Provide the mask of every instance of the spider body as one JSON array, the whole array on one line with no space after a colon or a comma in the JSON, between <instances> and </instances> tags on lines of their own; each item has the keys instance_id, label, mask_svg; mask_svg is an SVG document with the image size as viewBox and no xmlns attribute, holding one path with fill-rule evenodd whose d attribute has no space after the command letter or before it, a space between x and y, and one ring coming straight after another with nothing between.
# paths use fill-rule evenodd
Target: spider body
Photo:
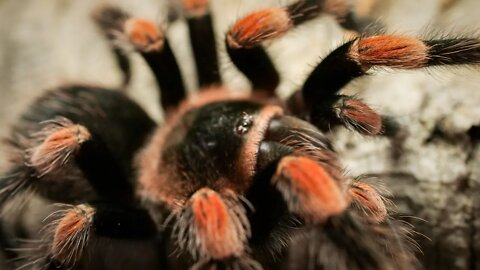
<instances>
[{"instance_id":1,"label":"spider body","mask_svg":"<svg viewBox=\"0 0 480 270\"><path fill-rule=\"evenodd\" d=\"M325 134L333 126L341 125L366 135L391 135L395 133L395 125L388 116L380 115L358 98L338 93L350 81L367 74L369 69L376 66L409 69L438 65L480 63L480 42L475 39L420 40L412 37L390 35L357 37L336 48L316 66L301 88L284 101L275 94L280 77L262 44L323 13L334 15L347 29L355 28L355 22L344 1L333 0L317 1L297 1L287 7L268 9L247 16L231 27L224 40L227 53L234 64L252 82L252 92L246 95L237 95L223 88L218 67L212 21L207 1L184 1L183 5L198 71L199 93L187 98L178 65L163 31L151 22L131 16L117 8L105 7L95 14L94 19L108 39L128 83L131 69L123 45L134 48L151 68L161 89L160 97L167 121L159 126L135 103L118 90L76 85L55 89L37 100L23 116L13 131L11 143L16 151L10 171L2 179L1 203L5 209L18 197L34 194L55 202L65 203L45 218L46 226L28 237L41 239L37 242L18 242L8 228L1 233L0 243L16 267L23 269L268 269L412 269L418 266L412 247L410 230L390 216L391 209L380 188L366 179L351 177L345 173L332 143Z\"/></svg>"}]
</instances>

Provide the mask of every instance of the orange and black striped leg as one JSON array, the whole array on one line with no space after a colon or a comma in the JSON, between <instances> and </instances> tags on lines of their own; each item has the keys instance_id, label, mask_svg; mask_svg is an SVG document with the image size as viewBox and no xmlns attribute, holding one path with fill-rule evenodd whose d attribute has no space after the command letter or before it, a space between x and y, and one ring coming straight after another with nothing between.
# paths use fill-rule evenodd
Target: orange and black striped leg
<instances>
[{"instance_id":1,"label":"orange and black striped leg","mask_svg":"<svg viewBox=\"0 0 480 270\"><path fill-rule=\"evenodd\" d=\"M137 150L144 145L145 140L155 126L153 120L135 103L119 92L105 89L80 86L68 86L46 93L31 105L28 111L24 113L14 130L10 140L16 154L9 174L3 178L1 184L3 188L0 194L1 201L6 200L21 191L35 191L55 201L67 202L96 199L100 196L109 199L128 201L132 196L132 184L130 180L133 175L132 161Z\"/></svg>"},{"instance_id":2,"label":"orange and black striped leg","mask_svg":"<svg viewBox=\"0 0 480 270\"><path fill-rule=\"evenodd\" d=\"M32 147L26 150L27 160L28 166L35 168L37 177L41 178L47 176L53 177L62 175L64 166L72 160L78 154L79 150L85 142L91 139L91 135L87 128L81 125L75 124L67 118L59 118L43 122L43 128L32 137Z\"/></svg>"},{"instance_id":3,"label":"orange and black striped leg","mask_svg":"<svg viewBox=\"0 0 480 270\"><path fill-rule=\"evenodd\" d=\"M247 241L250 236L250 225L243 205L233 192L228 190L222 193L220 193L208 188L202 188L194 193L183 208L177 215L174 230L174 235L181 250L188 252L194 260L194 269L210 269L215 266L230 269L255 269L259 267L257 263L250 258L247 253Z\"/></svg>"},{"instance_id":4,"label":"orange and black striped leg","mask_svg":"<svg viewBox=\"0 0 480 270\"><path fill-rule=\"evenodd\" d=\"M227 34L225 39L227 52L231 60L235 65L251 82L254 93L269 97L275 96L275 91L280 82L280 76L269 56L262 46L262 42L269 38L278 36L288 31L291 23L286 13L283 9L277 8L268 9L253 13L239 20L232 26Z\"/></svg>"},{"instance_id":5,"label":"orange and black striped leg","mask_svg":"<svg viewBox=\"0 0 480 270\"><path fill-rule=\"evenodd\" d=\"M294 242L291 246L292 251L289 260L302 261L311 269L412 269L414 257L407 248L406 240L399 236L392 226L385 226L374 219L384 217L378 208L382 205L377 201L376 193L364 186L359 185L355 186L358 190L350 191L345 183L334 179L323 165L309 158L297 156L287 156L280 160L276 171L272 179L272 184L280 191L290 212L296 215L305 222L305 238L299 243ZM368 216L359 214L351 208L351 199L361 204L366 209L370 209L375 215ZM301 252L302 247L308 250Z\"/></svg>"},{"instance_id":6,"label":"orange and black striped leg","mask_svg":"<svg viewBox=\"0 0 480 270\"><path fill-rule=\"evenodd\" d=\"M46 121L39 125L39 131L28 134L21 145L22 141L12 141L19 143L17 151L22 154L22 159L17 160L8 174L2 178L2 189L0 193L2 204L5 203L15 196L32 192L37 192L48 198L58 201L65 202L82 198L91 199L96 196L89 184L81 175L81 173L75 164L75 159L78 154L80 149L85 142L91 139L91 134L84 126L76 124L65 118L59 118Z\"/></svg>"},{"instance_id":7,"label":"orange and black striped leg","mask_svg":"<svg viewBox=\"0 0 480 270\"><path fill-rule=\"evenodd\" d=\"M98 135L93 134L84 126L76 124L65 118L60 118L45 122L45 126L34 136L32 147L26 150L27 166L34 169L35 173L31 177L39 178L34 182L41 183L40 192L49 197L65 196L64 192L58 192L63 186L74 185L77 189L75 193L72 189L72 196L78 195L81 190L87 194L88 190L104 198L117 199L124 201L130 200L133 192L128 179L128 173L116 159L111 151ZM72 174L78 173L78 168L87 181L83 182L80 176L74 177L69 181Z\"/></svg>"},{"instance_id":8,"label":"orange and black striped leg","mask_svg":"<svg viewBox=\"0 0 480 270\"><path fill-rule=\"evenodd\" d=\"M48 223L43 231L43 237L39 245L34 249L24 249L29 253L25 254L19 267L36 266L43 270L40 266L48 265L47 269L133 269L137 268L144 269L159 269L162 258L157 241L157 231L155 225L147 213L143 210L122 207L105 204L92 205L83 204L75 206L64 207L47 218ZM26 269L38 269L32 267Z\"/></svg>"},{"instance_id":9,"label":"orange and black striped leg","mask_svg":"<svg viewBox=\"0 0 480 270\"><path fill-rule=\"evenodd\" d=\"M133 17L118 8L108 6L101 9L94 14L94 20L106 36L111 42L119 65L124 73L124 81L128 82L131 76L129 61L125 54L125 47L134 47L142 56L150 67L153 72L161 91L160 96L162 107L168 113L175 109L178 105L185 97L186 93L180 70L172 50L164 33L159 27L150 21Z\"/></svg>"},{"instance_id":10,"label":"orange and black striped leg","mask_svg":"<svg viewBox=\"0 0 480 270\"><path fill-rule=\"evenodd\" d=\"M226 37L226 43L227 51L231 60L242 73L251 81L255 93L266 95L267 97L275 95L275 91L280 81L280 77L268 55L262 47L263 42L277 38L281 36L293 28L322 14L332 14L342 21L348 14L350 7L347 1L337 0L309 0L307 1L298 1L284 7L264 9L250 14L237 21L230 29Z\"/></svg>"},{"instance_id":11,"label":"orange and black striped leg","mask_svg":"<svg viewBox=\"0 0 480 270\"><path fill-rule=\"evenodd\" d=\"M295 114L312 122L318 128L323 131L328 131L332 128L338 125L343 125L362 134L369 135L380 135L394 136L398 130L395 120L386 116L379 114L368 105L361 100L352 96L336 95L332 101L322 100L324 104L320 103L311 109L310 114L305 115L305 112L298 108L304 108L303 102L301 96L301 92L296 92L290 99L288 103L289 106Z\"/></svg>"},{"instance_id":12,"label":"orange and black striped leg","mask_svg":"<svg viewBox=\"0 0 480 270\"><path fill-rule=\"evenodd\" d=\"M480 41L475 39L462 39L430 40L424 41L408 36L386 35L381 36L363 37L349 41L336 49L320 62L308 77L300 91L293 94L289 101L289 107L297 114L308 119L318 127L326 129L337 123L342 123L348 126L351 124L348 117L343 117L334 111L342 107L347 108L352 106L344 106L346 102L358 108L356 118L364 119L368 122L376 121L372 110L365 104L348 97L345 103L345 97L337 93L352 80L365 75L373 67L385 67L399 69L414 69L432 66L464 64L478 64L480 60ZM365 130L364 125L359 125L360 131ZM372 131L381 130L375 127ZM363 111L362 116L358 113Z\"/></svg>"},{"instance_id":13,"label":"orange and black striped leg","mask_svg":"<svg viewBox=\"0 0 480 270\"><path fill-rule=\"evenodd\" d=\"M146 20L135 18L131 18L125 21L124 30L130 43L137 49L148 64L153 72L161 91L160 96L162 107L167 115L178 107L181 101L185 99L186 95L185 87L182 79L181 72L168 40L166 39L165 34L161 29L151 22Z\"/></svg>"},{"instance_id":14,"label":"orange and black striped leg","mask_svg":"<svg viewBox=\"0 0 480 270\"><path fill-rule=\"evenodd\" d=\"M187 18L187 22L189 30L190 41L192 48L196 66L198 78L198 84L200 89L213 85L217 85L221 84L221 78L217 53L217 48L214 29L213 26L213 19L209 9L209 5L208 0L184 0L183 5Z\"/></svg>"},{"instance_id":15,"label":"orange and black striped leg","mask_svg":"<svg viewBox=\"0 0 480 270\"><path fill-rule=\"evenodd\" d=\"M340 0L301 0L284 7L268 8L251 13L238 20L230 29L227 35L227 42L234 48L250 48L261 45L263 42L275 39L280 37L297 26L315 18L322 14L329 14L334 15L341 20L346 16L351 8L348 1Z\"/></svg>"},{"instance_id":16,"label":"orange and black striped leg","mask_svg":"<svg viewBox=\"0 0 480 270\"><path fill-rule=\"evenodd\" d=\"M355 60L348 58L348 52L355 41L350 41L341 46L324 58L308 77L301 90L293 94L289 100L289 106L294 113L308 120L321 129L325 131L338 124L342 123L342 119L349 120L352 116L351 112L368 111L369 116L379 116L370 109L361 111L361 108L369 108L364 103L349 101L342 102L338 91L344 87L350 81L365 74L365 72L359 64ZM363 117L360 113L356 113L357 120L360 118L366 119L370 117L367 116ZM336 104L337 112L333 109ZM371 130L378 129L376 127ZM358 110L353 108L358 107Z\"/></svg>"}]
</instances>

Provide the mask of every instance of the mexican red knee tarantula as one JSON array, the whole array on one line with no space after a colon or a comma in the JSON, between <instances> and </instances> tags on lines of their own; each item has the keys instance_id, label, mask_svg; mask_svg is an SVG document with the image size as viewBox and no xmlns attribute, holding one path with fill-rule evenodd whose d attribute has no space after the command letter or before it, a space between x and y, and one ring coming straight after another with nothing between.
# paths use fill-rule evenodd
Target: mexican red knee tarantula
<instances>
[{"instance_id":1,"label":"mexican red knee tarantula","mask_svg":"<svg viewBox=\"0 0 480 270\"><path fill-rule=\"evenodd\" d=\"M476 64L480 62L480 40L467 38L427 40L397 35L359 36L348 41L331 52L310 73L302 86L286 100L281 100L274 94L281 77L261 44L274 39L295 27L324 13L335 16L344 28L357 31L357 23L347 4L340 0L304 0L282 7L263 9L238 20L225 35L224 42L229 59L252 83L252 92L247 95L237 95L222 87L212 20L206 0L184 0L183 5L198 75L199 93L187 98L180 71L163 29L149 21L133 17L115 7L104 7L94 14L94 19L108 40L128 83L131 69L124 47L133 47L150 66L161 90L161 103L167 122L158 126L139 106L120 91L81 85L64 86L49 92L35 101L14 128L9 141L15 151L10 169L1 180L0 202L5 209L2 219L6 219L20 199L29 199L33 193L57 204L36 239L18 240L26 235L3 222L0 244L15 269L359 269L411 269L419 267L413 249L415 245L407 228L390 216L389 204L381 189L366 179L351 177L345 173L332 144L324 135L332 126L341 125L366 135L388 135L395 132L396 124L388 117L380 115L358 98L338 93L347 83L366 74L373 67L413 69L439 65Z\"/></svg>"}]
</instances>

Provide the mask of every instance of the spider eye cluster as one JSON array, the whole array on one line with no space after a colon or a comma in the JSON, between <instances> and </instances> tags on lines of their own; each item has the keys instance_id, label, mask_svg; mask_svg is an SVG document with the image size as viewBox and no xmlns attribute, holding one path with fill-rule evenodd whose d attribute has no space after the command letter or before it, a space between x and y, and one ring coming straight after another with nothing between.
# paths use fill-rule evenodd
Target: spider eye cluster
<instances>
[{"instance_id":1,"label":"spider eye cluster","mask_svg":"<svg viewBox=\"0 0 480 270\"><path fill-rule=\"evenodd\" d=\"M234 128L235 133L239 135L244 135L249 132L249 131L253 124L253 116L248 114L244 112L243 116L235 123Z\"/></svg>"}]
</instances>

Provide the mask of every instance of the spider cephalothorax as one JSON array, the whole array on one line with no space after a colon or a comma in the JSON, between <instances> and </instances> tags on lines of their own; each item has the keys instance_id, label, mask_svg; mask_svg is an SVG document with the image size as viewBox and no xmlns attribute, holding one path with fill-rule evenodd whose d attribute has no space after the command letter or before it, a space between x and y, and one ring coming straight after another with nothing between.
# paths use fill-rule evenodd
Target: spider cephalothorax
<instances>
[{"instance_id":1,"label":"spider cephalothorax","mask_svg":"<svg viewBox=\"0 0 480 270\"><path fill-rule=\"evenodd\" d=\"M119 91L79 85L60 87L39 98L22 117L9 141L16 151L9 173L2 179L1 203L8 217L8 206L18 197L27 199L40 196L51 201L65 203L44 220L49 224L43 229L22 235L39 241L17 241L7 219L0 241L6 252L23 269L243 269L410 269L418 267L412 247L411 232L391 216L390 204L383 196L383 189L367 179L346 174L331 142L325 134L332 126L341 125L366 135L393 135L398 128L390 117L380 115L358 98L338 93L346 84L377 66L404 69L412 69L436 65L471 64L480 62L480 41L471 38L428 40L396 35L358 36L335 49L317 65L301 87L283 102L275 92L281 78L262 44L323 13L334 15L345 29L356 30L356 23L346 1L334 0L298 1L285 7L267 9L250 14L233 25L224 38L227 53L233 63L252 83L252 93L237 95L222 86L208 1L188 1L183 2L198 74L199 93L187 98L179 68L163 29L149 21L133 17L114 7L102 7L93 18L108 39L128 84L130 77L130 65L124 49L134 48L150 66L161 89L160 97L167 121L155 128L155 123L139 106Z\"/></svg>"},{"instance_id":2,"label":"spider cephalothorax","mask_svg":"<svg viewBox=\"0 0 480 270\"><path fill-rule=\"evenodd\" d=\"M262 105L245 100L231 100L214 102L189 110L179 117L177 122L173 124L163 138L159 138L161 146L152 145L147 151L156 151L158 156L153 160L159 160L154 172L147 168L141 171L139 180L141 185L145 184L144 193L156 192L149 186L154 185L164 186L166 181L172 185L171 190L166 191L163 187L158 191L170 196L176 193L181 193L185 196L202 187L207 186L213 188L229 188L243 192L251 181L256 161L256 152L270 119L281 112L281 108L270 106L263 107ZM177 182L166 180L171 178L179 179ZM145 155L144 159L152 158ZM170 184L165 186L168 189Z\"/></svg>"}]
</instances>

